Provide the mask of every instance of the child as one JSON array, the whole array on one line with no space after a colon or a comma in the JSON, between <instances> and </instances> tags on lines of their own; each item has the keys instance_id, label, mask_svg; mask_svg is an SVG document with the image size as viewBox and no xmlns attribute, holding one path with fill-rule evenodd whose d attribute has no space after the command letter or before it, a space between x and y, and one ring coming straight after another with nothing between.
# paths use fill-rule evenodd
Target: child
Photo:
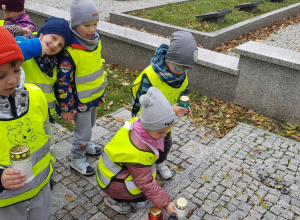
<instances>
[{"instance_id":1,"label":"child","mask_svg":"<svg viewBox=\"0 0 300 220\"><path fill-rule=\"evenodd\" d=\"M152 86L156 87L160 89L172 106L176 116L182 116L188 113L191 115L191 110L178 106L179 97L187 94L188 90L188 81L187 72L192 70L194 63L194 56L196 56L197 50L197 45L195 40L191 33L183 31L178 31L173 33L169 46L163 44L157 48L154 56L151 61L151 64L139 75L135 81L132 89L133 99L133 106L132 113L134 117L140 110L140 106L139 97L147 92L148 89ZM164 141L164 151L160 151L160 156L156 163L157 163L157 169L163 179L168 179L172 177L172 173L166 165L165 161L172 145L171 131L169 131Z\"/></svg>"},{"instance_id":2,"label":"child","mask_svg":"<svg viewBox=\"0 0 300 220\"><path fill-rule=\"evenodd\" d=\"M63 119L70 122L74 118L75 123L73 143L71 153L72 158L70 163L71 169L85 176L89 176L94 175L95 171L86 160L85 153L92 155L100 155L102 150L90 141L92 134L92 129L95 124L97 108L105 99L105 87L107 79L103 64L104 60L101 57L101 43L99 36L96 30L99 19L98 11L95 3L91 0L72 0L70 7L70 15L71 19L70 26L72 30L72 34L71 45L65 48L62 58L60 59L59 66L58 78L56 86L56 96L59 103L57 110Z\"/></svg>"},{"instance_id":3,"label":"child","mask_svg":"<svg viewBox=\"0 0 300 220\"><path fill-rule=\"evenodd\" d=\"M56 81L57 77L57 68L59 52L63 49L63 47L68 45L70 41L71 37L71 31L67 22L65 19L61 18L52 17L52 18L47 19L45 23L41 28L36 36L29 36L34 37L28 40L24 37L15 37L18 43L22 50L25 60L22 66L25 72L26 76L26 82L33 83L37 85L42 89L45 94L48 103L48 107L50 111L51 116L54 114L56 105L56 100L54 92L54 85Z\"/></svg>"},{"instance_id":4,"label":"child","mask_svg":"<svg viewBox=\"0 0 300 220\"><path fill-rule=\"evenodd\" d=\"M52 212L52 203L50 187L48 182L53 171L50 163L49 142L48 134L50 124L48 117L47 103L43 92L36 86L32 84L24 84L25 76L23 70L20 68L24 58L21 51L12 35L4 28L0 26L0 94L1 98L0 103L0 137L1 141L0 152L0 219L13 220L17 219L32 220L49 219ZM26 175L17 170L10 168L10 158L9 154L10 148L16 145L27 145L30 149L34 176L33 180L25 185Z\"/></svg>"},{"instance_id":5,"label":"child","mask_svg":"<svg viewBox=\"0 0 300 220\"><path fill-rule=\"evenodd\" d=\"M109 143L105 146L98 163L97 180L99 185L108 196L104 197L104 203L109 207L121 214L127 214L132 210L132 206L136 209L142 209L142 202L148 198L152 203L160 208L165 208L170 215L174 210L174 205L170 200L169 196L157 183L155 179L156 175L155 161L160 157L160 153L164 147L164 140L168 130L172 127L175 122L176 116L171 106L168 101L160 91L154 87L150 87L145 95L140 96L140 103L142 107L141 117L137 118L133 118L130 123L126 122L124 126L119 130Z\"/></svg>"},{"instance_id":6,"label":"child","mask_svg":"<svg viewBox=\"0 0 300 220\"><path fill-rule=\"evenodd\" d=\"M25 1L23 0L0 0L0 6L1 6L0 10L2 10L4 16L4 20L0 20L0 26L3 26L7 28L15 37L16 35L15 34L23 35L26 34L32 34L30 33L36 34L36 28L34 24L24 10L24 5ZM8 27L12 25L13 26L18 26L22 28L22 32L19 28L17 31L18 31L16 34L16 28L10 27Z\"/></svg>"}]
</instances>

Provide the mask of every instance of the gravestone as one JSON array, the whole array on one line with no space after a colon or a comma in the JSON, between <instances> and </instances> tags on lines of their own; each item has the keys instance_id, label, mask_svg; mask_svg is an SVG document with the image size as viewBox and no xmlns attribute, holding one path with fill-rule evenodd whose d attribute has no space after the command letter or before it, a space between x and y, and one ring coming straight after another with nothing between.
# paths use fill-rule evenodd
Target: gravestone
<instances>
[{"instance_id":1,"label":"gravestone","mask_svg":"<svg viewBox=\"0 0 300 220\"><path fill-rule=\"evenodd\" d=\"M223 23L225 19L225 15L233 12L231 11L233 10L227 9L223 9L225 10L221 10L213 12L203 14L199 15L196 16L197 21L198 20L209 21L216 23Z\"/></svg>"},{"instance_id":2,"label":"gravestone","mask_svg":"<svg viewBox=\"0 0 300 220\"><path fill-rule=\"evenodd\" d=\"M263 1L253 1L255 2L250 2L237 5L235 5L235 8L239 8L240 11L244 11L253 13L257 12L257 5L262 4L265 2Z\"/></svg>"}]
</instances>

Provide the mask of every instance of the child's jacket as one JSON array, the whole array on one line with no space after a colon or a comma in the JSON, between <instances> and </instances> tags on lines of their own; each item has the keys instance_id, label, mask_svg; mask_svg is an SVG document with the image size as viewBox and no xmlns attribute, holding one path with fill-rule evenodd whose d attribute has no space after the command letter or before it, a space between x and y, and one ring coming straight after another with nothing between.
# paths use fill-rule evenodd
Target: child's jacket
<instances>
[{"instance_id":1,"label":"child's jacket","mask_svg":"<svg viewBox=\"0 0 300 220\"><path fill-rule=\"evenodd\" d=\"M10 161L9 152L11 147L18 145L27 145L30 149L32 160L34 179L23 187L12 190L6 190L0 183L0 207L8 206L18 202L33 198L47 183L50 179L53 170L50 163L50 146L53 140L50 136L51 125L48 118L48 109L44 94L38 87L32 84L25 84L25 89L19 89L15 91L15 93L8 97L2 97L0 101L0 137L1 141L0 154L0 179L4 169L10 167Z\"/></svg>"},{"instance_id":2,"label":"child's jacket","mask_svg":"<svg viewBox=\"0 0 300 220\"><path fill-rule=\"evenodd\" d=\"M36 34L36 28L34 24L30 18L26 13L24 10L21 14L15 18L8 18L4 20L0 20L0 26L15 25L17 25L23 28L28 28L34 33L32 34Z\"/></svg>"},{"instance_id":3,"label":"child's jacket","mask_svg":"<svg viewBox=\"0 0 300 220\"><path fill-rule=\"evenodd\" d=\"M55 110L60 114L61 111L69 112L75 109L79 112L83 112L88 111L90 108L99 106L105 99L105 87L107 83L107 74L103 65L104 61L101 57L101 42L99 39L98 47L93 51L87 51L72 35L71 46L66 47L59 61L59 65L58 76L56 86L56 96L60 106Z\"/></svg>"}]
</instances>

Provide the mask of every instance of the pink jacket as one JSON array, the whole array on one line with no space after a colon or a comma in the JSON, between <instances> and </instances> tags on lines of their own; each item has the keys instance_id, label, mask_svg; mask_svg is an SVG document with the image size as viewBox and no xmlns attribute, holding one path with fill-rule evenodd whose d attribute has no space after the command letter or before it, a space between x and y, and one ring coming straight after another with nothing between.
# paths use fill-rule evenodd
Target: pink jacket
<instances>
[{"instance_id":1,"label":"pink jacket","mask_svg":"<svg viewBox=\"0 0 300 220\"><path fill-rule=\"evenodd\" d=\"M168 194L164 190L164 189L159 186L156 181L153 177L151 171L151 167L146 167L141 165L125 164L127 168L121 171L121 173L116 176L119 179L124 179L130 174L133 178L136 185L143 193L143 194L135 196L131 195L126 189L124 183L112 181L108 188L102 190L110 196L117 199L130 200L135 199L144 195L149 199L152 203L160 208L165 208L170 202L170 198ZM142 150L149 151L153 151L149 147L138 139L135 134L134 130L130 130L130 138L133 144Z\"/></svg>"}]
</instances>

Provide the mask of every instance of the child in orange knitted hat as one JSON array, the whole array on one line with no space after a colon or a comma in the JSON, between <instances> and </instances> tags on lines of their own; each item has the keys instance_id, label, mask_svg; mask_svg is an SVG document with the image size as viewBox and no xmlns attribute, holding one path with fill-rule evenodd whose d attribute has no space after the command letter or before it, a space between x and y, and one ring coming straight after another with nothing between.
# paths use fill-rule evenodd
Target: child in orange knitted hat
<instances>
[{"instance_id":1,"label":"child in orange knitted hat","mask_svg":"<svg viewBox=\"0 0 300 220\"><path fill-rule=\"evenodd\" d=\"M51 125L48 118L48 109L45 96L42 91L35 85L25 83L25 75L21 67L24 60L21 49L11 34L4 28L0 26L0 128L0 141L1 139L0 151L0 219L11 220L19 219L26 220L34 220L49 219L52 212L52 203L50 186L49 181L53 170L51 166L50 159L49 135L48 131ZM31 155L31 166L28 166L29 162L26 163L27 170L31 170L33 175L29 176L17 169L11 168L10 153L10 149L17 145L25 145L29 147Z\"/></svg>"}]
</instances>

